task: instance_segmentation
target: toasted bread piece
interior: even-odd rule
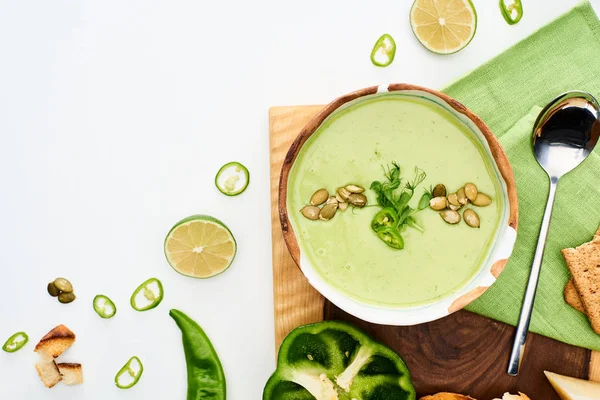
[[[60,363],[56,365],[62,377],[62,383],[69,385],[75,385],[83,383],[82,367],[81,364],[75,363]]]
[[[530,400],[530,398],[526,395],[520,392],[517,392],[520,394],[516,395],[513,395],[509,393],[504,393],[502,399],[493,399],[496,400]]]
[[[438,393],[434,395],[422,397],[420,400],[476,400],[469,396],[467,396],[459,394],[444,392],[440,393]]]
[[[593,329],[596,333],[600,334],[600,237],[595,237],[592,241],[575,248],[562,249],[562,253],[565,258],[568,267],[573,277],[574,283],[587,314]]]
[[[53,359],[41,359],[35,366],[39,376],[43,383],[47,388],[51,388],[61,381],[62,378],[58,368]]]
[[[585,310],[578,293],[572,278],[571,277],[565,286],[564,291],[564,296],[565,302],[580,312],[585,313]]]
[[[59,356],[74,343],[76,338],[75,334],[64,325],[59,325],[46,334],[35,347],[34,351],[39,354],[42,359],[53,359]]]

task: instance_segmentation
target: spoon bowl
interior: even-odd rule
[[[518,374],[532,313],[535,296],[541,268],[545,244],[547,238],[556,191],[559,178],[572,170],[582,163],[592,151],[597,143],[600,132],[599,117],[600,106],[594,97],[588,93],[579,91],[571,91],[560,95],[548,104],[540,113],[534,125],[532,141],[534,155],[539,164],[546,172],[550,179],[550,188],[530,275],[525,294],[509,362],[507,373],[513,376]]]

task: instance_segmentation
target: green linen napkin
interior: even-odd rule
[[[446,88],[444,92],[460,101],[482,118],[499,139],[514,169],[519,201],[519,221],[517,242],[508,264],[496,283],[478,300],[469,306],[468,310],[514,325],[517,323],[549,189],[548,177],[534,159],[530,144],[532,126],[541,107],[562,92],[575,89],[587,91],[600,97],[600,22],[589,3],[584,2],[511,48]],[[570,276],[560,250],[567,247],[577,246],[591,239],[600,223],[600,150],[596,151],[578,168],[560,180],[530,329],[534,332],[571,344],[600,351],[600,337],[592,331],[585,315],[568,306],[563,299],[563,288]]]

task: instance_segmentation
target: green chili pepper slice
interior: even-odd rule
[[[248,169],[242,164],[238,162],[229,162],[221,167],[215,178],[215,184],[220,192],[228,196],[236,196],[245,191],[250,181],[250,175]]]
[[[382,227],[377,232],[378,237],[387,245],[392,248],[397,249],[404,249],[404,241],[398,229],[389,227]]]
[[[131,296],[130,303],[133,308],[138,311],[146,311],[157,307],[163,299],[164,293],[161,281],[156,278],[150,278],[138,287]]]
[[[499,4],[501,11],[502,15],[507,23],[511,25],[517,24],[521,19],[523,15],[523,8],[521,0],[508,0],[512,2],[510,4],[506,4],[505,0],[500,0]]]
[[[93,302],[93,307],[96,313],[102,318],[107,319],[113,317],[117,311],[116,307],[114,303],[111,299],[104,295],[99,294],[94,297]]]
[[[144,371],[143,364],[137,356],[132,356],[127,362],[118,372],[115,377],[115,383],[118,388],[123,389],[128,389],[132,387],[137,384],[141,377]]]
[[[182,332],[182,340],[186,360],[188,385],[187,394],[187,400],[195,400],[199,399],[214,400],[226,400],[226,381],[222,366],[218,356],[208,337],[198,324],[182,312],[173,308],[169,314],[174,320]]]
[[[15,352],[21,349],[29,340],[28,335],[24,332],[17,332],[8,338],[2,347],[2,350],[6,352],[11,353]]]
[[[395,41],[392,36],[386,33],[381,36],[377,41],[374,46],[371,53],[371,60],[374,65],[380,67],[386,67],[392,63],[394,59],[396,51],[396,45]]]
[[[399,355],[384,345],[376,342],[359,329],[347,323],[335,321],[327,321],[295,328],[284,340],[279,350],[276,370],[265,385],[262,400],[352,399],[373,400],[393,399],[402,400],[416,400],[416,393],[411,381],[409,370]]]
[[[383,227],[387,227],[394,228],[397,226],[399,219],[397,213],[394,209],[390,207],[386,207],[377,213],[374,217],[371,223],[372,229],[376,232]]]

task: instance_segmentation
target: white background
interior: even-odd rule
[[[167,311],[174,307],[186,312],[205,329],[220,355],[226,373],[229,400],[259,400],[265,382],[275,366],[274,358],[267,109],[273,105],[320,104],[355,89],[379,83],[406,82],[439,88],[486,61],[577,3],[572,0],[524,0],[525,17],[512,28],[503,21],[496,0],[475,0],[479,22],[475,38],[466,49],[452,56],[437,56],[420,47],[408,25],[409,0],[348,0],[160,1],[154,0],[52,1],[0,0],[0,278],[0,342],[16,331],[26,330],[31,342],[17,354],[0,353],[0,399],[184,399],[186,391],[185,366],[179,332]],[[195,280],[178,275],[166,264],[162,247],[164,237],[175,221],[195,213],[211,214],[227,223],[238,240],[238,256],[229,271],[211,280]],[[33,346],[47,331],[63,322],[77,334],[77,342],[61,359],[84,364],[85,385],[45,389],[35,373]],[[249,168],[252,178],[247,192],[230,199],[217,191],[212,180],[220,166],[230,160],[239,160]],[[139,283],[154,275],[163,281],[166,293],[163,303],[155,310],[139,314],[129,307],[129,296]],[[373,43],[385,31],[395,36],[398,47],[395,63],[385,69],[375,68],[368,59]],[[139,356],[146,369],[140,383],[129,391],[118,390],[112,381],[117,370],[133,355]],[[59,275],[72,280],[79,299],[65,307],[46,294],[46,284]],[[102,320],[92,311],[92,298],[102,292],[117,302],[118,312],[112,320]]]

